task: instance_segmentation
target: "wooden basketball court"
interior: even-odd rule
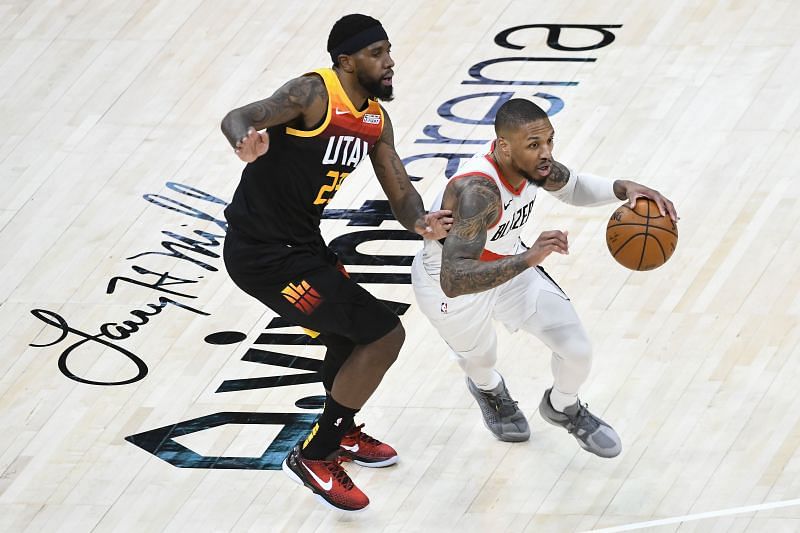
[[[800,377],[800,197],[796,172],[800,162],[800,12],[794,2],[774,0],[373,2],[310,1],[292,2],[4,0],[0,10],[0,531],[475,531],[800,531],[800,404],[795,388]],[[645,182],[674,200],[681,218],[679,247],[670,261],[655,272],[629,272],[614,262],[605,246],[605,225],[614,207],[574,208],[542,195],[536,206],[532,231],[569,230],[572,254],[549,258],[544,265],[572,298],[594,342],[595,364],[581,398],[621,434],[624,452],[610,461],[583,452],[564,431],[545,424],[536,411],[543,390],[551,384],[549,351],[535,338],[500,330],[500,371],[532,424],[530,442],[503,444],[489,434],[446,346],[416,307],[410,282],[410,259],[420,245],[393,220],[368,163],[359,168],[330,205],[323,229],[359,280],[400,312],[409,337],[399,359],[359,417],[369,433],[394,445],[402,458],[388,469],[346,468],[373,502],[364,513],[348,516],[327,510],[280,471],[281,458],[319,412],[322,389],[315,372],[323,350],[297,328],[287,327],[230,281],[220,256],[226,228],[222,212],[237,185],[242,166],[218,129],[221,118],[231,108],[265,97],[289,78],[330,63],[324,44],[333,21],[355,10],[380,18],[393,43],[396,100],[389,104],[399,153],[429,203],[460,160],[492,135],[492,111],[509,96],[529,97],[549,110],[556,132],[555,158],[577,169]]]

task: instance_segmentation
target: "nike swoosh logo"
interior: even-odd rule
[[[305,464],[301,463],[306,470],[312,477],[320,486],[324,490],[329,492],[332,487],[332,476],[327,482],[323,482],[313,471],[308,468]]]
[[[335,112],[338,116],[339,115],[349,114],[349,111],[345,110],[341,110],[337,108],[336,107]]]
[[[359,448],[359,445],[357,444],[353,445],[355,446],[351,446],[343,445],[342,443],[341,447],[348,451],[353,452],[353,453],[358,452]]]
[[[511,204],[513,201],[513,199],[508,202],[508,203],[504,205],[504,209],[508,209],[508,208]]]

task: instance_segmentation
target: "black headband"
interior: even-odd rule
[[[338,45],[333,50],[329,50],[333,62],[337,64],[337,59],[340,54],[350,55],[378,41],[384,40],[388,40],[387,33],[380,24],[371,26],[350,37]]]

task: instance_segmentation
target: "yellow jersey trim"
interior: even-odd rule
[[[362,111],[358,111],[347,95],[338,77],[333,69],[319,69],[327,71],[330,75],[330,82],[331,88],[335,90],[339,95],[343,102],[354,117],[360,120],[370,109],[372,100],[370,100],[366,108]]]
[[[320,68],[303,75],[317,74],[323,79],[328,95],[328,100],[325,119],[320,126],[312,130],[299,130],[287,126],[285,132],[290,135],[301,137],[313,137],[318,135],[324,131],[329,125],[332,118],[334,97],[346,106],[349,112],[357,119],[362,119],[366,113],[378,113],[381,117],[381,135],[385,122],[384,112],[381,105],[375,100],[370,99],[366,108],[362,111],[358,111],[350,100],[334,70],[330,68]]]
[[[318,69],[304,75],[317,74],[321,76],[328,92],[328,99],[325,119],[320,126],[312,130],[298,130],[287,126],[285,130],[286,134],[301,137],[313,137],[318,135],[324,131],[331,121],[332,105],[330,78],[329,74],[333,74],[336,79],[335,73],[333,73],[332,69]]]

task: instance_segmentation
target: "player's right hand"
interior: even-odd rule
[[[266,153],[269,147],[269,135],[265,132],[257,132],[254,127],[250,127],[247,134],[236,143],[235,152],[240,159],[245,162],[250,163]]]
[[[525,252],[526,258],[526,262],[531,266],[535,266],[541,264],[545,258],[554,252],[564,254],[568,254],[568,235],[567,231],[554,230],[542,232],[530,248]]]

